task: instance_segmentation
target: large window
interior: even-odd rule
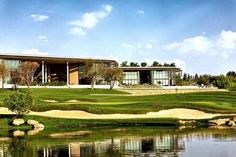
[[[170,79],[169,72],[170,71],[152,71],[152,83],[155,85],[160,85],[167,86],[170,84],[169,77]]]
[[[7,67],[9,70],[15,69],[20,65],[21,61],[17,60],[2,60],[0,61],[4,61],[3,62]],[[5,78],[5,82],[10,83],[11,81],[11,77],[9,76]]]
[[[123,83],[125,84],[129,84],[127,85],[132,84],[138,84],[139,82],[139,72],[134,72],[130,71],[128,72],[123,72],[124,76],[123,77]]]
[[[4,60],[4,62],[9,69],[15,69],[20,65],[21,61],[17,60]]]
[[[153,78],[156,79],[168,79],[169,78],[169,74],[168,71],[153,71]]]

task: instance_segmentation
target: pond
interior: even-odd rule
[[[153,157],[157,156],[170,157],[228,157],[235,156],[236,140],[236,129],[229,128],[227,129],[205,128],[180,129],[176,128],[158,127],[124,127],[120,128],[93,128],[77,131],[62,133],[44,133],[32,136],[16,137],[0,137],[0,157],[9,157],[7,156],[16,157],[133,157]]]

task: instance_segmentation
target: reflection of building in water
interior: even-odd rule
[[[0,146],[0,157],[6,157],[10,156],[8,151],[9,145],[7,144],[3,144],[3,142]]]
[[[45,148],[39,148],[38,153],[38,155],[36,156],[43,157],[61,157],[61,156],[65,157],[69,157],[70,155],[70,151],[68,146],[61,146],[57,147],[54,146]]]
[[[89,156],[98,157],[110,156],[117,155],[115,156],[124,155],[130,156],[135,155],[154,155],[161,154],[172,155],[176,155],[185,149],[184,141],[176,135],[160,135],[162,136],[148,137],[143,138],[139,137],[126,137],[118,139],[111,139],[103,141],[91,142],[77,142],[71,143],[66,146],[56,149],[52,147],[45,149],[37,152],[44,157],[55,157],[59,156],[78,157],[91,157]]]
[[[163,135],[159,136],[142,138],[134,138],[136,137],[131,138],[127,138],[121,139],[122,143],[121,148],[122,146],[123,151],[121,151],[125,154],[133,154],[131,153],[140,154],[161,154],[159,153],[166,154],[175,154],[185,149],[184,141],[176,135]]]

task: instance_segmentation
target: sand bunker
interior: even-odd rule
[[[61,118],[80,119],[123,119],[142,118],[170,118],[189,119],[204,119],[211,118],[224,115],[225,114],[215,114],[207,113],[197,110],[191,109],[177,108],[173,108],[175,109],[163,110],[162,110],[158,112],[150,112],[146,114],[94,114],[83,111],[75,110],[64,111],[60,110],[53,110],[42,112],[34,112],[32,111],[28,114],[33,115],[43,116],[50,117]],[[12,112],[8,110],[8,109],[4,107],[0,107],[0,114],[12,114]]]
[[[59,101],[53,100],[42,100],[45,102],[57,102]]]
[[[75,103],[80,101],[77,100],[69,100],[65,102],[71,103]]]

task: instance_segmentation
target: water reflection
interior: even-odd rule
[[[163,156],[167,157],[188,156],[201,156],[197,153],[202,153],[201,157],[206,156],[210,156],[211,149],[215,149],[218,144],[223,150],[214,150],[215,152],[219,151],[220,153],[214,155],[225,156],[234,154],[234,148],[236,145],[236,131],[232,130],[206,130],[198,130],[190,132],[178,132],[178,130],[175,132],[157,133],[153,135],[128,135],[116,136],[104,139],[95,140],[91,140],[87,141],[85,136],[84,140],[79,139],[63,139],[64,142],[53,143],[56,139],[46,139],[42,140],[41,138],[34,139],[22,138],[14,138],[9,141],[1,142],[0,149],[0,157],[6,157],[10,156],[15,157],[114,157],[149,156]],[[224,150],[224,146],[228,148],[227,150]],[[44,144],[46,140],[48,143]],[[232,150],[230,149],[232,146]]]
[[[177,136],[167,135],[162,136],[146,137],[131,137],[117,138],[100,141],[90,142],[74,142],[67,144],[69,145],[62,146],[43,148],[38,148],[38,156],[53,157],[57,156],[80,157],[90,157],[88,156],[97,157],[112,156],[116,157],[123,156],[136,156],[145,155],[154,156],[157,154],[176,155],[180,152],[184,150],[184,141]]]

